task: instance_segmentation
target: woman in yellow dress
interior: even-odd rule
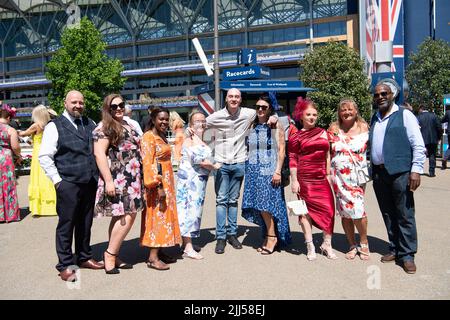
[[[56,216],[56,194],[54,186],[50,179],[45,174],[43,170],[40,166],[38,158],[42,139],[42,135],[45,127],[50,120],[50,115],[47,110],[47,107],[40,105],[33,108],[32,115],[33,124],[25,131],[20,131],[19,136],[23,137],[28,136],[32,136],[33,145],[33,149],[30,173],[30,182],[28,188],[29,206],[29,210],[33,217],[44,216]]]

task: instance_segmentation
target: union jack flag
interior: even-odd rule
[[[375,66],[374,48],[375,42],[384,41],[393,41],[393,54],[394,62],[391,66],[391,71],[403,73],[404,65],[404,50],[403,27],[403,0],[366,0],[366,22],[365,26],[366,32],[366,56],[368,63],[368,72],[369,76],[376,71]]]

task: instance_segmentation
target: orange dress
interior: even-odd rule
[[[155,136],[151,130],[146,132],[143,136],[141,144],[141,150],[143,165],[143,172],[145,191],[146,209],[142,216],[141,233],[140,241],[142,246],[153,247],[170,247],[181,243],[181,238],[178,220],[176,201],[176,195],[174,187],[174,178],[171,161],[171,147],[161,137]],[[159,183],[157,168],[157,163],[161,164],[163,177],[162,182],[166,197],[164,202],[159,202],[157,187]]]

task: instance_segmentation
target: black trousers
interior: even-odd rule
[[[92,224],[97,183],[93,177],[89,183],[73,183],[62,180],[56,191],[57,197],[57,204],[56,208],[59,219],[56,231],[56,249],[59,261],[56,268],[59,272],[74,264],[74,258],[72,250],[72,239],[75,232],[75,253],[77,256],[78,264],[92,258],[92,251],[90,245],[91,228]]]
[[[382,216],[386,227],[389,240],[389,251],[397,256],[397,260],[401,261],[414,260],[414,257],[417,252],[417,234],[415,216],[415,211],[413,193],[409,189],[409,172],[392,175],[388,174],[387,169],[372,165],[373,186]]]
[[[436,162],[437,144],[426,144],[427,156],[429,159],[429,173],[430,175],[434,175],[435,174]]]

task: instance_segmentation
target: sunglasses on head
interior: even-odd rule
[[[388,96],[389,93],[386,91],[382,91],[384,92],[376,93],[374,94],[374,98],[376,98],[376,99],[380,97],[384,97],[384,98]]]
[[[254,108],[257,110],[262,109],[264,111],[268,109],[269,107],[270,106],[262,105],[254,105]]]
[[[115,110],[119,109],[117,108],[123,109],[125,108],[125,104],[126,103],[122,102],[118,104],[111,104],[110,106],[111,110],[115,111]]]

